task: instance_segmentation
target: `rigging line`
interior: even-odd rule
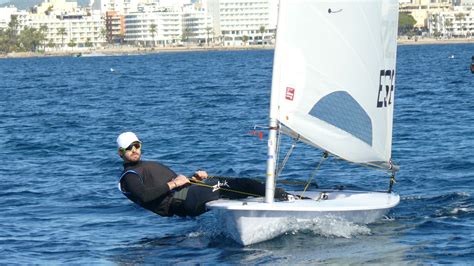
[[[301,196],[303,196],[310,184],[312,180],[316,174],[320,167],[323,161],[328,158],[328,153],[326,150],[323,154],[321,159],[318,164],[316,168],[313,172],[309,180],[308,180],[306,185],[302,193],[301,192]],[[317,182],[316,185],[317,187]]]
[[[262,197],[262,195],[259,195],[242,191],[241,191],[230,189],[220,187],[217,189],[222,190],[237,193],[250,196],[258,197]],[[215,189],[215,186],[211,185],[209,185],[201,181],[193,180],[189,180],[191,183],[196,185]]]
[[[275,176],[279,177],[290,156],[292,154],[294,147],[295,147],[298,140],[299,139],[295,138],[291,146],[284,159],[279,167],[277,171],[277,175]]]

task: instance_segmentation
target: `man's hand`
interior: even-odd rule
[[[169,182],[168,183],[168,187],[169,185],[170,189],[174,189],[185,185],[190,183],[189,179],[183,175],[178,175],[178,176]]]
[[[200,171],[196,171],[192,178],[192,180],[197,181],[202,181],[204,179],[208,178],[208,175],[206,171],[198,170]]]

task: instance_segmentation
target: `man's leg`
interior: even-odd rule
[[[186,215],[191,216],[197,216],[207,211],[206,210],[205,204],[210,201],[219,199],[219,191],[212,191],[213,189],[208,187],[195,185],[190,186],[188,191],[187,196],[183,203],[184,210]]]

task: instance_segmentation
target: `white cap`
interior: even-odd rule
[[[119,148],[126,148],[131,144],[134,142],[141,142],[136,135],[132,132],[125,132],[121,134],[120,134],[117,139],[117,144]]]

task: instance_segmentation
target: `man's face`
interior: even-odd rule
[[[140,160],[141,156],[141,143],[137,142],[135,142],[133,143],[125,149],[120,149],[119,152],[122,156],[121,156],[125,162],[137,162]]]

